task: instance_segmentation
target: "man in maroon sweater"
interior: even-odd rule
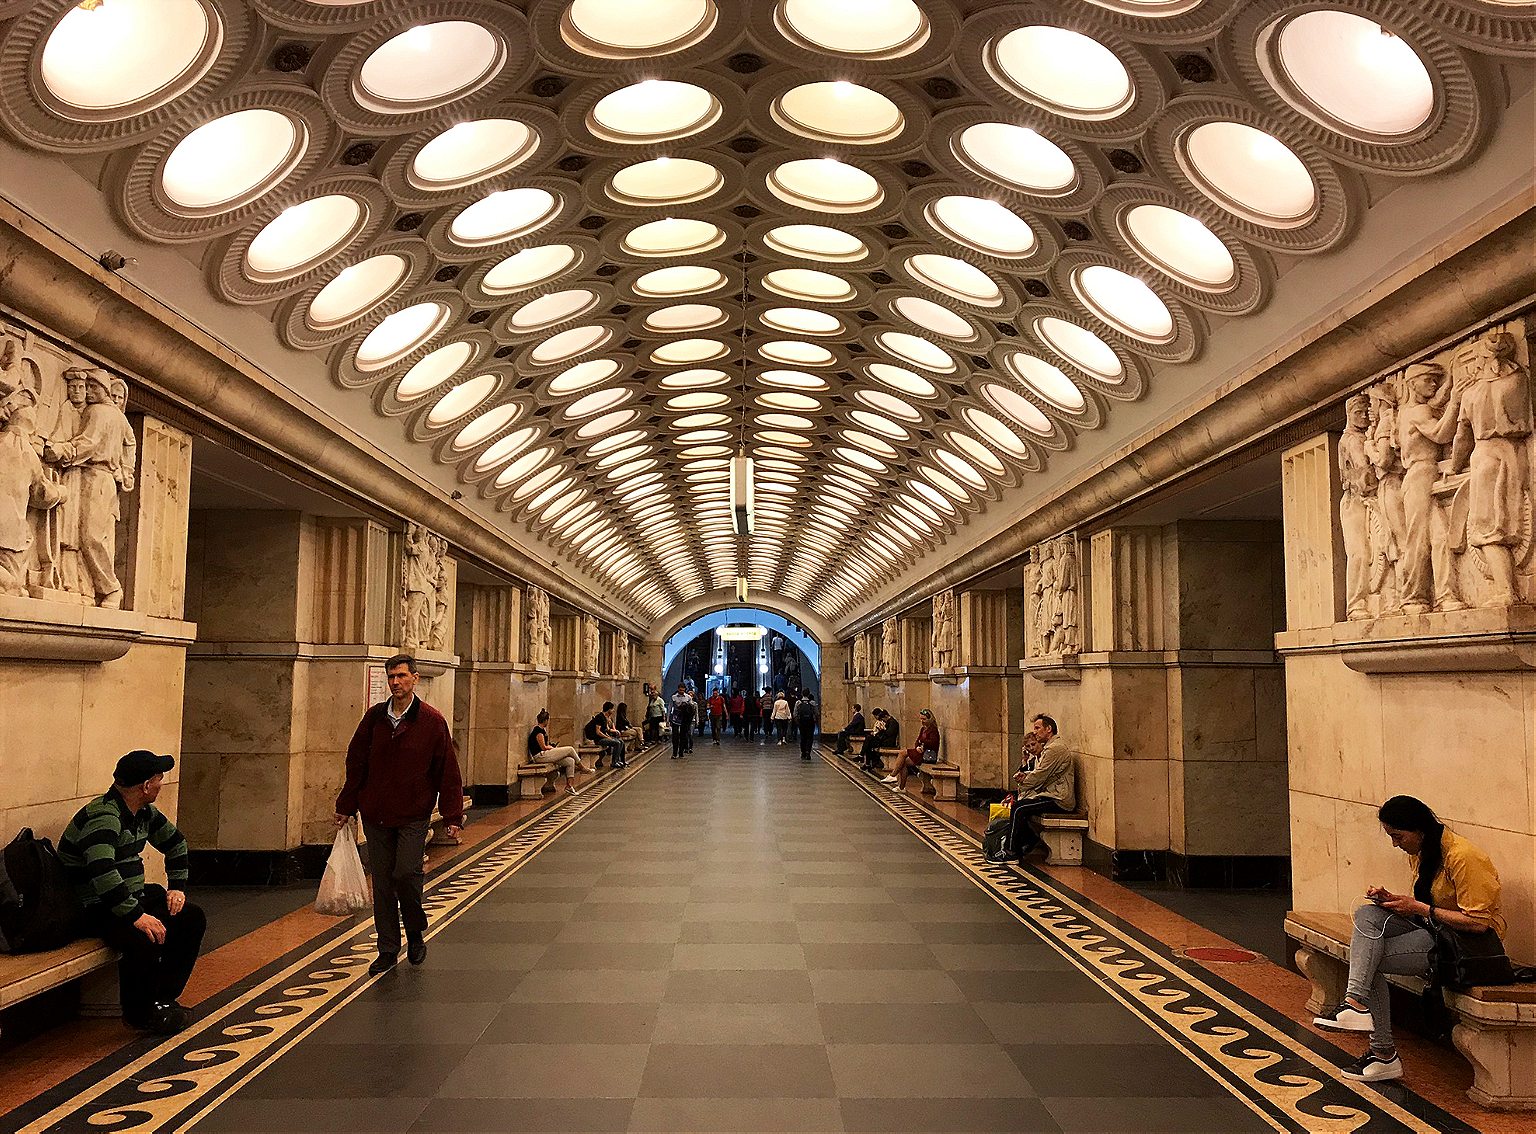
[[[408,960],[418,966],[427,957],[424,936],[427,920],[422,903],[424,850],[434,804],[440,807],[452,838],[462,828],[464,808],[461,774],[449,726],[442,714],[416,697],[415,689],[419,679],[413,657],[401,654],[385,663],[391,698],[368,709],[348,747],[345,784],[335,803],[335,823],[339,830],[360,808],[368,850],[378,954],[368,972],[381,974],[396,965],[401,943],[400,924],[404,921]]]

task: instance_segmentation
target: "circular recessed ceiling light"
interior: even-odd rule
[[[501,40],[483,25],[466,21],[444,21],[414,26],[384,42],[369,55],[358,72],[353,91],[360,104],[382,113],[406,113],[441,104],[483,86],[501,70],[507,54]]]
[[[1117,384],[1124,379],[1124,366],[1113,348],[1092,332],[1067,321],[1053,317],[1044,317],[1036,321],[1035,329],[1043,341],[1058,354],[1084,371],[1107,382]]]
[[[417,151],[407,170],[407,178],[413,186],[426,191],[444,191],[459,188],[511,169],[525,159],[537,148],[539,136],[520,121],[494,118],[459,123],[444,130]]]
[[[921,337],[900,332],[882,332],[876,336],[877,343],[884,349],[906,362],[940,373],[953,373],[957,368],[953,357],[946,351]]]
[[[842,321],[830,313],[805,308],[779,307],[763,312],[760,319],[764,326],[777,331],[816,336],[826,336],[840,334],[844,328]]]
[[[1398,137],[1421,128],[1434,113],[1434,85],[1429,72],[1412,45],[1368,18],[1344,11],[1322,9],[1303,12],[1283,22],[1277,35],[1266,33],[1272,54],[1266,71],[1278,71],[1277,89],[1299,110],[1328,127],[1380,137]]]
[[[832,364],[835,360],[835,356],[830,350],[817,344],[795,341],[780,340],[767,343],[759,348],[759,353],[767,360],[791,366],[824,366]]]
[[[922,420],[920,412],[903,400],[880,390],[857,390],[855,396],[859,401],[883,413],[914,424]]]
[[[646,207],[694,202],[711,196],[724,185],[723,175],[712,165],[696,159],[661,157],[626,167],[614,174],[609,183],[607,193],[616,203]]]
[[[680,50],[706,37],[718,21],[715,5],[708,0],[654,0],[641,4],[616,3],[612,0],[573,0],[562,18],[562,33],[569,44],[585,53],[609,59],[661,54]]]
[[[962,415],[970,426],[998,448],[1016,458],[1028,457],[1029,451],[1028,446],[1004,423],[987,412],[967,406],[962,409]]]
[[[1172,313],[1160,297],[1142,281],[1118,269],[1103,265],[1090,265],[1072,273],[1072,284],[1079,297],[1095,314],[1122,332],[1152,342],[1167,342],[1173,337],[1175,329]]]
[[[842,302],[854,298],[857,294],[852,284],[837,276],[812,269],[794,268],[772,270],[764,276],[762,282],[768,289],[786,297],[821,302]]]
[[[601,436],[630,423],[638,417],[638,412],[632,409],[621,409],[591,420],[577,429],[575,436],[579,439],[584,439]]]
[[[405,277],[409,266],[404,258],[390,253],[368,258],[340,272],[316,294],[310,303],[305,320],[318,331],[341,325],[360,316],[385,298]]]
[[[631,430],[621,433],[606,437],[589,447],[588,454],[595,457],[606,453],[611,452],[650,436],[648,432],[643,430]]]
[[[568,419],[578,419],[592,416],[607,410],[624,402],[631,396],[632,391],[624,387],[620,386],[597,391],[586,395],[565,408],[564,413]]]
[[[267,223],[252,240],[245,253],[245,268],[248,275],[257,281],[277,279],[304,272],[336,252],[358,231],[366,217],[363,206],[356,198],[343,194],[330,194],[291,206]]]
[[[411,401],[435,388],[465,365],[473,354],[472,344],[465,342],[454,342],[437,349],[426,355],[411,367],[400,381],[396,390],[396,397],[403,402]]]
[[[366,336],[357,349],[356,366],[361,372],[381,369],[404,357],[424,343],[440,330],[448,318],[449,310],[445,305],[435,302],[423,302],[405,308],[386,317]]]
[[[1181,137],[1180,159],[1199,188],[1221,206],[1245,218],[1267,225],[1298,225],[1311,218],[1316,206],[1316,187],[1310,172],[1292,150],[1271,135],[1235,121],[1206,122]]]
[[[621,242],[621,250],[636,256],[647,257],[660,257],[702,254],[722,244],[725,238],[723,231],[711,222],[688,219],[666,218],[639,225],[628,233]]]
[[[446,392],[428,413],[428,424],[435,426],[444,425],[468,413],[484,401],[496,387],[499,378],[493,374],[483,374],[458,385]],[[513,421],[519,415],[520,407],[515,404],[506,404],[484,413],[463,428],[453,440],[454,447],[461,450],[470,448]]]
[[[533,427],[524,427],[500,439],[487,448],[476,460],[474,465],[475,471],[484,472],[509,459],[537,438],[538,430]]]
[[[669,342],[653,351],[650,356],[652,362],[659,365],[691,365],[719,358],[729,353],[730,349],[725,343],[713,339],[691,338]]]
[[[960,484],[948,475],[927,465],[923,465],[918,468],[920,474],[949,497],[964,504],[971,500],[971,494]]]
[[[720,118],[723,109],[717,98],[707,90],[694,84],[672,80],[648,79],[610,93],[596,103],[589,115],[588,124],[593,133],[607,140],[624,143],[643,144],[686,137],[704,130]]]
[[[119,0],[117,4],[96,6],[95,10],[73,5],[50,32],[41,52],[39,75],[47,92],[66,107],[86,112],[93,118],[114,117],[111,112],[140,113],[169,101],[201,78],[216,57],[223,30],[205,3],[194,0]]]
[[[598,300],[597,293],[584,289],[575,289],[546,294],[528,302],[514,311],[509,318],[509,327],[520,334],[553,326],[588,310],[595,306]]]
[[[643,325],[648,330],[666,333],[699,330],[716,326],[725,321],[725,314],[720,308],[706,304],[679,304],[655,310],[646,315]]]
[[[552,365],[594,349],[604,344],[612,337],[612,331],[598,324],[573,328],[550,337],[536,346],[530,354],[530,361],[536,365]]]
[[[880,143],[898,136],[906,124],[904,116],[895,103],[885,96],[864,86],[840,80],[805,84],[790,89],[775,100],[770,111],[775,120],[789,131],[812,139],[859,145]]]
[[[462,210],[453,220],[449,228],[449,236],[456,243],[466,247],[492,244],[527,234],[548,221],[559,211],[560,202],[553,194],[541,188],[523,187],[492,193]]]
[[[992,43],[988,58],[997,77],[1020,97],[1066,116],[1087,119],[1108,119],[1123,113],[1133,101],[1134,89],[1129,72],[1112,51],[1090,37],[1061,27],[1038,25],[1018,28]]]
[[[731,401],[729,394],[696,390],[671,397],[666,403],[665,408],[671,411],[693,411],[718,408],[727,404]]]
[[[864,259],[870,253],[867,245],[854,234],[830,227],[808,224],[777,226],[763,235],[763,242],[771,250],[790,255],[830,262],[851,262]]]
[[[1087,403],[1079,388],[1057,367],[1035,356],[1015,350],[1006,356],[1004,363],[1008,370],[1024,383],[1051,403],[1069,412],[1076,413],[1082,411]]]
[[[560,395],[575,393],[607,380],[620,371],[621,367],[619,363],[610,359],[595,359],[579,363],[563,371],[550,382],[548,389],[551,394]]]
[[[643,298],[668,298],[708,292],[720,287],[727,281],[724,273],[718,269],[694,265],[679,265],[655,270],[646,273],[634,281],[632,287],[636,294]]]
[[[758,376],[759,380],[768,385],[791,389],[818,391],[827,389],[827,382],[818,376],[800,371],[775,369],[761,372]]]
[[[884,193],[876,179],[861,169],[832,158],[806,158],[782,163],[768,174],[767,186],[774,195],[787,204],[816,211],[833,212],[860,212],[874,208],[884,200]]]
[[[546,487],[562,475],[564,470],[562,465],[556,464],[545,468],[519,485],[511,494],[513,500],[524,500]]]
[[[858,56],[898,56],[912,51],[928,38],[929,26],[926,16],[912,0],[860,0],[856,3],[829,4],[819,0],[783,0],[776,13],[776,22],[781,31],[825,52]]]
[[[728,415],[716,412],[701,412],[692,414],[676,419],[671,423],[671,427],[676,430],[681,431],[730,425],[734,421]]]
[[[760,405],[774,409],[807,412],[818,412],[822,404],[819,399],[800,393],[789,390],[777,390],[758,395],[756,401]]]
[[[999,410],[1025,428],[1039,435],[1048,436],[1053,430],[1049,419],[1035,406],[1015,390],[996,383],[981,384],[980,390],[983,396]]]
[[[1042,195],[1060,195],[1071,191],[1078,182],[1078,173],[1070,158],[1063,150],[1031,128],[995,122],[974,124],[961,132],[954,144],[956,154],[977,172],[1008,187]]]
[[[939,198],[928,205],[924,214],[938,232],[963,245],[1000,258],[1020,258],[1028,255],[1036,249],[1038,241],[1031,226],[1016,214],[996,201],[972,196],[950,195]]]
[[[721,370],[710,368],[702,368],[675,372],[665,376],[660,383],[664,389],[701,389],[721,385],[730,380],[730,376]]]
[[[868,365],[867,372],[873,378],[903,393],[916,397],[929,398],[936,396],[937,388],[927,379],[905,368],[881,362],[875,362]]]
[[[856,409],[849,412],[850,419],[865,428],[895,440],[903,441],[909,438],[910,434],[908,430],[881,415],[860,409]]]
[[[1236,268],[1233,256],[1221,239],[1195,217],[1162,205],[1144,204],[1131,207],[1121,215],[1122,231],[1135,250],[1153,266],[1179,281],[1208,290],[1225,288],[1236,281]]]
[[[934,302],[914,296],[901,296],[891,304],[895,312],[921,329],[947,338],[964,341],[977,339],[977,332],[973,325],[963,317]]]
[[[226,209],[254,198],[275,185],[294,169],[305,152],[309,135],[300,122],[281,112],[261,108],[233,112],[206,123],[183,137],[165,160],[160,177],[163,193],[175,207],[203,211]]]
[[[555,244],[524,249],[501,260],[488,271],[481,282],[482,289],[489,295],[501,295],[527,289],[552,280],[576,264],[580,258],[580,253],[569,245]]]
[[[942,464],[959,478],[977,488],[986,488],[987,481],[980,471],[966,459],[946,449],[937,449],[934,454]],[[950,442],[972,454],[986,467],[999,474],[1003,472],[1003,466],[990,451],[969,437],[956,431],[950,431],[947,436]]]

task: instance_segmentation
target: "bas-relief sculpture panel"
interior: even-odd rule
[[[863,680],[869,677],[869,642],[866,634],[860,632],[854,636],[852,648],[852,677],[856,680]]]
[[[958,654],[958,623],[956,614],[955,591],[946,590],[934,595],[932,603],[931,670],[943,673],[953,672]]]
[[[548,594],[539,587],[529,586],[526,595],[526,617],[528,629],[528,664],[535,669],[549,671],[551,663],[552,632]]]
[[[1037,545],[1029,551],[1025,565],[1026,637],[1026,656],[1043,657],[1076,655],[1081,649],[1080,626],[1080,574],[1076,532],[1069,532]]]
[[[900,630],[898,620],[893,617],[885,620],[881,627],[881,674],[889,681],[894,682],[901,671],[901,651]]]
[[[123,605],[123,591],[116,572],[116,527],[120,514],[120,494],[133,491],[137,464],[137,443],[124,412],[128,394],[127,382],[98,367],[90,366],[21,328],[0,324],[0,593],[116,609]]]
[[[1418,614],[1530,603],[1536,595],[1536,566],[1533,562],[1533,437],[1530,347],[1525,321],[1517,318],[1383,379],[1349,401],[1337,452],[1342,490],[1338,508],[1346,563],[1346,617],[1354,622],[1394,614]]]
[[[580,660],[577,668],[585,675],[596,676],[600,668],[600,627],[597,618],[592,615],[583,615],[581,619]]]
[[[404,617],[402,647],[407,653],[419,650],[444,651],[447,645],[447,619],[450,602],[450,584],[446,559],[447,540],[414,522],[407,522],[402,555],[402,585]]]

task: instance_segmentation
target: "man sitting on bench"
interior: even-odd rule
[[[883,772],[882,758],[878,755],[879,749],[899,749],[899,723],[884,708],[875,708],[872,713],[875,723],[875,730],[868,735],[862,753],[866,769]]]
[[[119,951],[119,995],[126,1024],[163,1035],[177,1034],[187,1026],[187,1011],[177,1003],[196,962],[207,922],[202,909],[186,900],[189,855],[187,842],[170,819],[153,806],[163,784],[164,774],[175,766],[172,757],[138,749],[123,756],[115,766],[113,787],[78,811],[61,837],[58,851],[86,913],[86,929]],[[145,883],[141,854],[147,841],[163,854],[170,888]]]
[[[587,741],[606,750],[609,754],[611,767],[622,768],[626,766],[626,747],[624,739],[618,735],[611,726],[608,715],[614,708],[613,702],[604,702],[602,710],[595,714],[586,724],[583,735]]]
[[[1055,719],[1038,713],[1032,720],[1032,733],[1041,747],[1031,770],[1016,772],[1013,777],[1018,785],[1017,799],[1012,808],[1010,830],[1001,861],[1012,857],[1022,862],[1025,856],[1038,848],[1044,848],[1044,841],[1029,821],[1034,815],[1075,810],[1075,764],[1072,750],[1058,737]]]
[[[866,723],[859,704],[854,704],[853,709],[853,714],[845,728],[838,733],[834,751],[837,756],[844,755],[849,749],[850,738],[857,736],[861,737],[866,735]]]
[[[556,747],[551,743],[547,729],[549,714],[547,709],[541,709],[536,718],[536,727],[530,731],[527,741],[527,750],[530,761],[540,763],[553,763],[564,775],[566,782],[565,790],[568,795],[578,794],[575,784],[576,773],[591,774],[594,770],[580,764],[577,750],[570,745]]]

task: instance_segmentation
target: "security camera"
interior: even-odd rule
[[[134,258],[124,256],[114,249],[107,249],[98,257],[98,261],[106,270],[117,273],[130,264],[137,263]]]

